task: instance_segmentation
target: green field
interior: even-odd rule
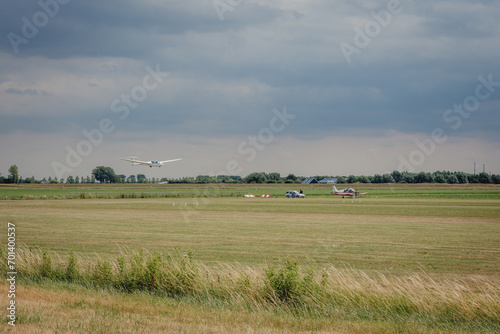
[[[8,222],[15,223],[17,248],[39,254],[41,249],[49,251],[56,262],[65,263],[73,250],[84,268],[100,259],[115,262],[119,253],[134,254],[144,249],[148,252],[172,252],[176,249],[192,254],[194,261],[207,270],[207,277],[242,276],[241,272],[255,272],[255,291],[260,291],[267,263],[280,263],[287,258],[295,259],[304,272],[311,270],[317,273],[318,281],[322,272],[329,272],[331,286],[345,285],[347,290],[362,286],[362,291],[370,291],[384,277],[392,284],[384,283],[399,291],[404,282],[423,279],[423,296],[440,299],[431,293],[438,286],[452,294],[462,295],[464,286],[471,301],[485,296],[482,286],[495,287],[487,291],[489,298],[500,295],[500,187],[491,185],[354,185],[356,189],[370,192],[366,197],[352,199],[329,195],[330,186],[280,185],[98,185],[14,187],[0,187],[0,221],[5,232]],[[498,299],[483,307],[483,300],[474,304],[473,321],[453,320],[455,306],[446,304],[440,314],[450,312],[450,319],[430,316],[422,323],[420,311],[395,311],[392,315],[381,316],[379,310],[371,315],[359,316],[369,305],[353,306],[352,317],[346,309],[343,320],[333,319],[330,310],[337,310],[331,299],[313,303],[319,305],[306,315],[283,306],[249,307],[233,302],[212,302],[217,297],[185,297],[183,306],[156,295],[140,297],[143,303],[157,303],[191,323],[208,312],[227,312],[228,316],[208,324],[206,328],[184,327],[185,332],[217,332],[234,322],[242,325],[236,332],[247,332],[244,328],[267,332],[286,332],[331,331],[335,328],[342,332],[431,332],[435,331],[494,332],[500,328],[500,307]],[[48,284],[46,280],[26,279],[22,289],[47,294],[57,291],[71,300],[90,300],[85,289],[56,282]],[[39,320],[34,321],[48,332],[55,328],[47,321],[53,316],[37,308]],[[300,188],[307,194],[305,199],[284,199],[285,190]],[[120,310],[117,317],[110,315],[100,319],[106,324],[114,324],[120,317],[135,316],[133,311]],[[103,298],[113,299],[133,298],[123,303],[136,303],[138,297],[117,295],[109,290]],[[242,198],[243,194],[272,194],[274,198]],[[68,308],[68,317],[91,310]],[[160,316],[152,310],[147,315],[156,324]],[[26,329],[33,321],[26,315]],[[149,331],[154,332],[161,327],[150,326]]]
[[[264,194],[269,194],[275,197],[284,197],[286,190],[294,190],[303,189],[308,197],[329,197],[333,186],[315,184],[311,185],[291,184],[163,184],[83,184],[39,185],[0,185],[0,200],[41,199],[116,198],[166,198],[187,197],[191,198],[202,197],[241,197],[245,194],[259,195]],[[500,199],[500,185],[464,184],[466,185],[429,184],[355,184],[355,188],[363,192],[368,191],[369,198],[420,198],[477,199]],[[348,185],[337,185],[338,190]]]

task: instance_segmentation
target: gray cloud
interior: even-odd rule
[[[36,96],[40,95],[47,96],[48,94],[47,92],[42,90],[42,91],[39,92],[38,90],[29,88],[25,89],[9,88],[4,90],[6,93],[20,95],[29,95]]]
[[[271,21],[282,14],[280,10],[257,4],[247,4],[245,10],[235,11],[222,25],[210,1],[202,2],[192,0],[163,2],[149,1],[138,3],[134,1],[73,1],[64,5],[60,5],[56,15],[40,28],[34,38],[28,38],[28,43],[19,45],[20,56],[44,56],[54,58],[62,58],[80,56],[102,56],[140,58],[151,56],[168,41],[168,36],[182,36],[191,32],[204,34],[208,33],[242,29],[247,26]],[[44,10],[30,1],[19,1],[9,4],[9,10],[0,13],[1,29],[4,35],[11,32],[23,37],[23,16],[33,25],[35,14]],[[7,52],[12,52],[12,46],[4,40],[0,47]]]
[[[81,130],[96,127],[102,118],[111,118],[117,130],[107,137],[108,141],[123,141],[126,134],[143,137],[150,133],[153,139],[163,133],[211,138],[253,135],[268,123],[272,109],[285,107],[298,117],[282,134],[312,142],[334,135],[358,137],[382,136],[393,131],[408,134],[426,134],[438,127],[444,128],[449,136],[500,141],[498,132],[500,88],[496,89],[457,129],[450,129],[451,123],[443,121],[443,113],[475,92],[479,76],[491,76],[500,83],[500,25],[498,21],[500,5],[498,1],[401,1],[402,11],[347,63],[339,47],[342,42],[354,44],[356,30],[375,20],[372,12],[385,10],[388,3],[373,1],[245,1],[226,13],[221,21],[211,1],[88,1],[72,1],[65,5],[27,42],[18,45],[19,53],[15,54],[8,38],[9,33],[22,34],[23,17],[33,21],[33,15],[43,9],[34,1],[9,1],[0,14],[0,130],[4,134],[19,131],[72,134],[76,139]],[[121,121],[111,109],[111,103],[142,83],[147,67],[158,65],[170,75]]]

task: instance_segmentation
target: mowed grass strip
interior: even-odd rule
[[[89,200],[83,201],[76,200],[22,201],[0,201],[0,207],[9,207],[26,208],[35,207],[61,210],[68,209],[88,208],[90,206],[95,210],[114,210],[119,209],[142,210],[181,210],[183,206],[188,206],[187,211],[195,211],[199,210],[229,212],[227,211],[248,212],[293,213],[357,214],[367,215],[437,216],[448,217],[485,217],[500,218],[500,200],[486,199],[442,199],[358,198],[354,199],[331,196],[326,198],[313,198],[299,199],[277,198],[213,198],[199,197],[163,198],[159,199],[151,198],[122,199],[118,200],[108,199]]]
[[[452,275],[479,274],[497,275],[500,261],[500,202],[493,200],[399,200],[372,199],[354,200],[338,198],[289,199],[199,198],[187,198],[173,201],[169,199],[34,201],[0,201],[1,220],[17,223],[17,241],[29,247],[41,247],[56,251],[65,257],[72,249],[79,254],[106,258],[126,249],[144,248],[155,250],[178,248],[195,251],[195,258],[209,263],[232,262],[254,265],[289,255],[316,265],[330,264],[353,267],[371,272],[380,271],[399,274],[423,270],[430,273]]]
[[[308,198],[313,197],[331,197],[332,185],[314,184],[310,185],[294,184],[226,184],[219,184],[51,184],[47,185],[35,184],[22,184],[18,185],[0,184],[0,200],[23,199],[75,199],[98,198],[171,198],[184,197],[188,198],[201,197],[241,197],[245,194],[259,195],[267,194],[283,198],[287,190],[297,190],[302,189]],[[413,199],[417,198],[450,199],[500,199],[500,185],[490,184],[463,184],[455,185],[434,183],[436,184],[349,184],[361,192],[368,192],[367,198],[404,198]],[[340,183],[336,188],[341,189],[350,185]]]

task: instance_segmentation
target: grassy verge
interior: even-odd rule
[[[274,184],[207,184],[203,185],[173,184],[104,184],[98,185],[94,184],[34,185],[23,184],[21,185],[0,185],[0,200],[29,200],[52,199],[110,199],[133,198],[206,198],[229,197],[241,197],[245,194],[258,195],[267,194],[276,197],[284,197],[287,190],[297,190],[302,189],[308,198],[313,197],[331,197],[332,185]],[[354,184],[353,187],[360,191],[368,192],[367,198],[404,198],[465,199],[500,199],[500,185],[472,184],[455,185],[437,184]],[[349,186],[345,184],[336,186],[340,189]]]
[[[194,260],[189,253],[178,251],[171,253],[149,252],[143,249],[122,254],[113,259],[101,260],[82,258],[72,253],[64,261],[54,253],[38,249],[32,250],[20,248],[17,257],[17,270],[22,283],[29,285],[48,286],[73,285],[89,291],[101,291],[115,295],[133,295],[137,293],[195,306],[190,317],[197,317],[197,307],[219,311],[227,311],[258,315],[273,315],[274,321],[292,319],[315,323],[318,329],[324,330],[325,322],[332,321],[346,324],[364,324],[363,328],[390,328],[405,332],[431,332],[437,329],[444,332],[500,332],[500,292],[495,279],[478,276],[460,280],[436,280],[422,273],[390,278],[380,273],[377,277],[369,276],[361,271],[350,269],[339,269],[332,266],[313,268],[288,257],[261,266],[249,267],[225,264],[215,268]],[[277,328],[288,330],[287,325],[277,324]],[[5,254],[0,254],[3,262]],[[82,305],[72,304],[77,308]]]
[[[133,198],[66,200],[0,200],[0,219],[5,236],[8,221],[16,225],[19,322],[13,332],[27,333],[82,332],[107,333],[111,332],[282,333],[305,332],[346,333],[433,333],[499,332],[500,200],[494,198],[457,198],[472,190],[481,195],[497,188],[468,185],[454,189],[439,185],[390,185],[366,185],[369,196],[353,200],[329,195],[330,186],[303,188],[308,197],[304,200],[282,198],[285,190],[276,185],[233,186],[217,189],[161,185],[159,189],[102,185],[89,188],[79,185],[73,188],[16,188],[7,191],[32,192],[86,193],[91,191],[129,194],[143,192],[178,192],[178,198]],[[279,194],[280,198],[231,198],[231,192]],[[0,289],[9,291],[4,279]],[[190,254],[175,249],[194,250]],[[7,189],[0,186],[0,196]]]
[[[176,201],[157,199],[48,201],[0,201],[0,221],[16,223],[18,245],[46,248],[65,256],[72,250],[83,256],[99,256],[104,259],[115,257],[117,252],[142,246],[152,251],[161,251],[176,248],[195,251],[196,258],[207,264],[220,262],[258,265],[269,260],[281,258],[286,254],[301,259],[307,258],[320,266],[331,264],[339,266],[345,264],[367,272],[382,271],[397,275],[420,271],[422,267],[431,275],[498,275],[500,223],[500,201],[458,200],[399,200],[367,199],[359,203],[339,198],[327,199],[316,198],[308,200],[280,199],[217,198],[199,202],[199,207],[189,200]],[[0,229],[7,233],[6,224],[1,224]]]

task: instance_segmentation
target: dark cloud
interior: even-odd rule
[[[47,15],[47,10],[31,1],[11,1],[7,9],[0,13],[0,31],[6,36],[11,33],[26,39],[27,43],[18,43],[18,56],[43,56],[53,58],[60,58],[84,56],[101,56],[138,58],[147,57],[163,47],[170,36],[180,36],[192,32],[202,34],[242,29],[249,26],[272,21],[281,15],[281,10],[255,4],[245,4],[245,9],[232,12],[222,22],[210,1],[202,2],[192,0],[163,2],[109,1],[73,1],[66,4],[49,7],[54,15]],[[13,52],[12,43],[5,37],[0,45],[1,49],[6,52]],[[24,34],[27,30],[31,35],[31,25],[37,30],[31,37]],[[36,21],[40,17],[48,18],[37,26]]]
[[[17,101],[11,101],[9,117],[2,116],[3,132],[19,127],[35,131],[42,129],[65,131],[75,125],[85,129],[96,125],[102,117],[116,118],[108,105],[122,93],[129,93],[133,86],[121,80],[135,70],[136,82],[141,82],[145,72],[113,63],[110,59],[132,59],[147,66],[158,64],[171,73],[166,84],[140,104],[125,121],[117,121],[117,132],[140,132],[145,131],[205,135],[250,135],[267,124],[272,109],[286,106],[298,119],[286,130],[297,135],[313,138],[334,133],[381,133],[388,128],[409,133],[426,133],[443,124],[442,113],[474,92],[478,76],[492,74],[496,81],[500,81],[499,55],[500,35],[497,20],[500,8],[498,1],[421,1],[417,2],[401,1],[404,10],[348,63],[340,51],[340,42],[353,43],[356,33],[354,29],[374,20],[370,11],[384,10],[384,3],[353,1],[318,1],[293,8],[285,2],[273,1],[266,3],[244,1],[220,18],[210,1],[77,1],[73,0],[59,9],[28,43],[19,45],[19,54],[14,54],[7,36],[10,32],[22,35],[23,16],[31,22],[41,7],[33,1],[11,1],[0,14],[1,52],[10,55],[9,69],[0,69],[0,81],[5,96],[45,97],[56,106],[53,117],[29,118],[29,105],[16,107]],[[475,117],[468,119],[456,134],[486,132],[494,138],[498,132],[491,124],[499,118],[493,103],[500,98],[498,89]],[[62,105],[55,89],[44,88],[50,76],[57,76],[68,86],[74,85],[74,77],[89,77],[84,86],[95,91],[75,88],[73,94],[81,97],[76,104]],[[34,57],[42,65],[44,59],[68,60],[52,71],[29,74],[25,69]],[[118,86],[98,105],[91,94],[109,87],[110,82]],[[89,58],[104,59],[98,68],[77,65]],[[13,111],[24,107],[19,116]]]
[[[27,89],[8,88],[4,90],[6,93],[20,95],[28,95],[37,96],[41,95],[46,96],[49,94],[47,92],[42,90],[41,92],[38,92],[38,90],[29,88]]]
[[[454,38],[462,40],[469,39],[482,39],[494,37],[498,34],[499,28],[497,23],[500,12],[500,8],[497,1],[472,1],[441,1],[432,5],[425,2],[415,4],[417,11],[423,19],[422,24],[422,32],[427,35],[436,38]]]

